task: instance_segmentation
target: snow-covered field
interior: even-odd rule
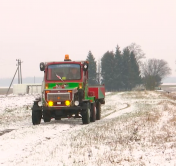
[[[176,102],[171,94],[167,95],[161,92],[141,91],[134,91],[132,92],[110,92],[106,93],[106,101],[105,105],[102,105],[102,119],[93,123],[86,125],[82,125],[81,119],[63,119],[59,121],[52,120],[49,124],[43,122],[39,125],[33,126],[31,120],[31,107],[36,95],[26,95],[20,96],[10,95],[7,97],[0,95],[0,165],[29,166],[35,165],[48,166],[70,166],[72,165],[89,166],[133,165],[133,166],[140,165],[140,166],[147,165],[163,165],[176,166]]]

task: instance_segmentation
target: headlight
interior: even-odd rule
[[[74,103],[76,107],[77,106],[79,105],[79,101],[75,101]]]
[[[40,100],[38,103],[38,106],[42,106],[42,102]]]
[[[53,106],[53,101],[49,101],[48,104],[49,106]]]
[[[70,101],[68,100],[66,100],[65,103],[66,106],[69,106],[70,105]]]

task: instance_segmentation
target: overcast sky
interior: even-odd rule
[[[85,60],[90,49],[96,59],[96,60],[100,59],[106,51],[115,51],[116,46],[119,45],[121,51],[132,43],[139,45],[145,54],[146,58],[154,58],[166,60],[172,70],[172,76],[176,76],[176,0],[0,0],[0,78],[14,77],[16,67],[16,59],[20,59],[23,61],[22,66],[22,73],[23,77],[43,76],[43,73],[39,69],[39,63],[43,61],[62,61],[65,54],[69,54],[72,60]]]

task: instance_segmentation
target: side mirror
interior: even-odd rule
[[[89,63],[85,62],[83,64],[83,70],[86,71],[88,70],[88,64]]]
[[[41,62],[40,65],[40,70],[43,71],[45,70],[45,66],[44,62]]]

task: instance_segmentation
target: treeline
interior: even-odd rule
[[[89,62],[89,79],[88,81],[89,85],[95,85],[99,83],[104,84],[105,84],[107,92],[108,91],[113,91],[130,90],[136,86],[137,85],[141,83],[141,78],[140,74],[139,65],[136,58],[135,53],[132,51],[127,47],[121,52],[119,46],[117,46],[116,49],[115,53],[111,51],[108,51],[102,56],[101,61],[99,68],[100,68],[98,73],[96,64],[97,65],[94,57],[90,50],[87,57],[87,59]]]
[[[141,50],[139,46],[134,43],[131,44],[131,45],[124,48],[122,52],[120,51],[120,47],[117,45],[115,52],[111,51],[107,51],[102,57],[100,61],[96,62],[94,56],[90,50],[88,54],[86,61],[87,59],[89,62],[89,77],[88,81],[89,85],[93,85],[104,84],[107,91],[122,91],[131,90],[137,86],[142,85],[147,89],[152,91],[155,87],[160,85],[161,83],[162,78],[170,73],[170,69],[167,65],[167,62],[163,60],[151,59],[150,60],[143,63],[141,61],[142,58],[145,58],[143,51]]]

